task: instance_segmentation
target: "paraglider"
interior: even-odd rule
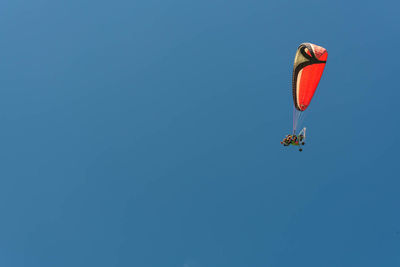
[[[280,143],[286,146],[292,145],[296,146],[300,146],[298,151],[302,151],[301,145],[305,145],[305,141],[306,135],[305,136],[306,130],[306,128],[303,128],[302,131],[301,130],[297,136],[296,134],[290,135],[286,135],[282,142]]]
[[[304,112],[310,104],[322,75],[326,62],[328,54],[326,49],[317,45],[309,43],[302,43],[298,48],[295,57],[293,71],[292,82],[293,104],[294,102],[293,111],[293,130],[292,134],[285,137],[281,143],[285,146],[294,145],[299,146],[299,151],[302,151],[301,146],[305,144],[305,137],[306,128],[304,128],[296,135],[297,128],[300,124]]]

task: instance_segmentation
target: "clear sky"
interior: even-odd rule
[[[154,267],[351,267],[400,266],[400,240],[399,119],[398,115],[399,83],[399,5],[397,1],[314,1],[130,0],[40,0],[34,1],[0,1],[0,78],[0,265],[10,267],[106,267],[115,266]],[[294,57],[298,45],[303,42],[312,42],[327,48],[329,55],[324,74],[304,122],[308,129],[308,142],[301,153],[294,148],[283,148],[279,142],[292,128],[291,76]]]

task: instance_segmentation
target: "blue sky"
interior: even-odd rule
[[[112,1],[66,0],[15,1],[0,2],[1,39],[0,140],[0,265],[9,267],[118,266],[153,267],[241,267],[400,266],[400,232],[398,156],[398,86],[399,3],[392,1],[236,1],[207,0],[199,1],[168,0]],[[325,72],[304,122],[308,129],[308,141],[302,153],[293,148],[283,148],[279,142],[292,128],[291,71],[296,48],[301,42],[312,42],[327,48],[329,55]]]

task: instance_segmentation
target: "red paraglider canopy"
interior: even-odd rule
[[[293,81],[292,81],[294,105],[297,110],[302,111],[306,110],[309,105],[317,87],[323,72],[326,62],[328,54],[326,49],[317,45],[309,43],[302,43],[298,48],[295,58],[293,74]]]

